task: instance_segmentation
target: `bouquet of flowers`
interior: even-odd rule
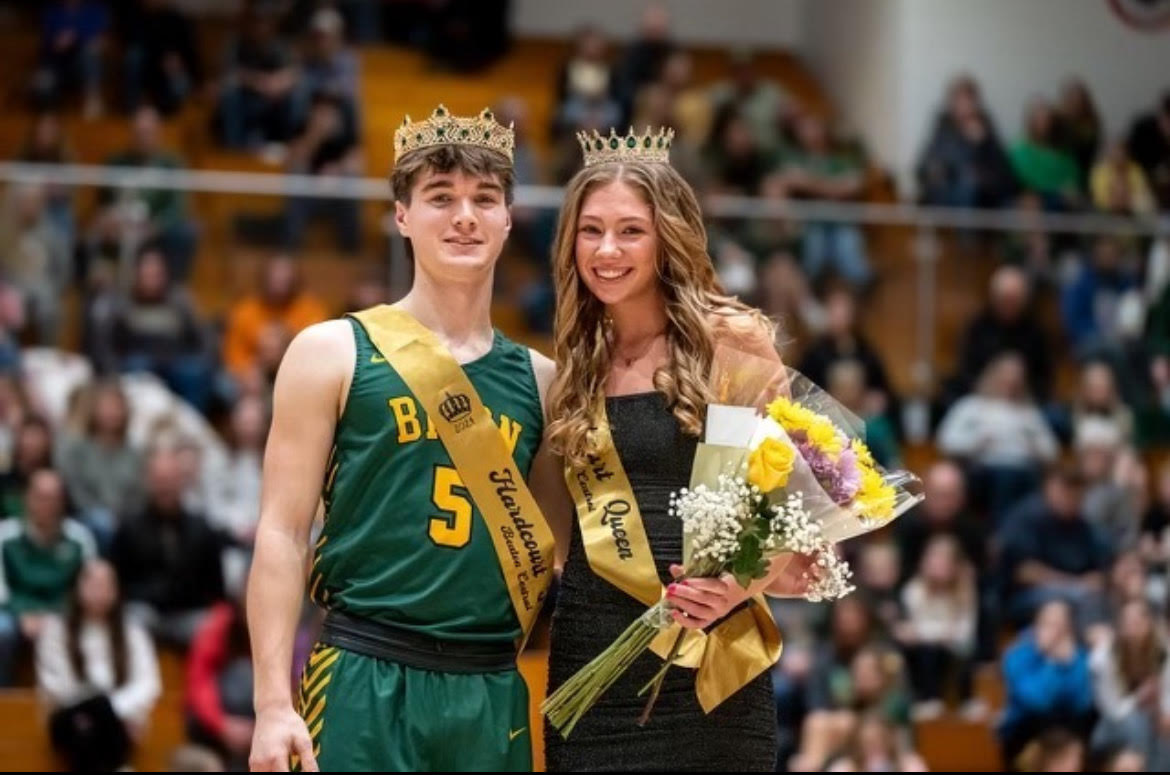
[[[920,479],[908,471],[887,471],[877,464],[864,442],[864,423],[804,376],[769,360],[722,347],[716,353],[713,386],[716,402],[708,406],[705,442],[698,445],[690,485],[671,497],[671,515],[679,517],[684,537],[683,579],[731,574],[744,589],[768,575],[771,563],[795,554],[816,558],[805,598],[816,602],[844,597],[853,590],[849,565],[835,550],[836,544],[886,525],[922,499]],[[547,698],[541,710],[565,737],[601,696],[664,631],[674,628],[679,631],[660,671],[641,691],[651,693],[642,722],[646,721],[667,670],[674,663],[686,632],[672,619],[670,602],[664,598],[631,624],[618,639]]]

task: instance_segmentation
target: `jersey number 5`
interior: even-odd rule
[[[444,513],[430,518],[429,525],[429,537],[438,546],[454,548],[462,548],[470,541],[473,516],[472,501],[456,469],[446,466],[435,466],[432,499],[434,506]]]

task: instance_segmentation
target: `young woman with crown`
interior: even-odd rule
[[[583,481],[588,467],[599,489],[578,500],[567,546],[559,546],[563,568],[551,630],[549,685],[550,693],[606,648],[647,606],[637,595],[663,593],[674,605],[674,619],[683,628],[703,630],[749,604],[755,594],[803,595],[809,558],[775,564],[769,575],[746,590],[729,577],[672,582],[681,573],[682,533],[680,521],[668,513],[670,493],[687,486],[709,399],[707,383],[719,343],[778,362],[772,325],[762,314],[723,293],[709,255],[701,211],[693,190],[668,163],[673,132],[608,134],[581,134],[585,166],[568,184],[552,256],[557,305],[554,337],[557,372],[549,396],[548,444],[564,459],[566,482]],[[713,709],[696,696],[696,670],[676,666],[668,672],[649,723],[639,723],[647,699],[638,691],[657,674],[666,654],[645,653],[565,737],[546,724],[546,755],[549,770],[775,771],[777,747],[775,714],[770,670],[746,667],[731,649],[717,656],[727,690]],[[593,548],[608,541],[627,547],[615,564]],[[580,517],[602,501],[608,505],[601,521]],[[720,648],[711,637],[705,648]]]

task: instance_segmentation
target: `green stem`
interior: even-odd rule
[[[644,726],[649,720],[652,709],[658,697],[666,675],[680,651],[686,633],[686,629],[681,629],[675,640],[662,668],[658,672],[649,684],[647,684],[639,693],[639,697],[652,684],[653,690],[644,710],[638,721],[638,726]]]
[[[652,624],[640,619],[632,623],[613,644],[568,680],[542,704],[542,711],[566,739],[576,724],[607,690],[649,646],[660,630]]]

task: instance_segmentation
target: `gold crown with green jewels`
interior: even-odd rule
[[[611,127],[609,137],[604,137],[595,130],[588,132],[578,132],[577,137],[584,154],[584,166],[610,162],[642,162],[669,163],[669,153],[675,131],[666,127],[653,134],[648,126],[644,134],[636,134],[631,126],[626,135],[619,137]]]
[[[507,128],[496,122],[492,111],[486,108],[474,117],[461,117],[452,115],[441,103],[428,119],[413,123],[407,114],[401,126],[396,130],[394,140],[396,164],[407,153],[421,149],[440,145],[457,144],[478,146],[499,152],[512,161],[513,157],[514,133],[511,125]]]

